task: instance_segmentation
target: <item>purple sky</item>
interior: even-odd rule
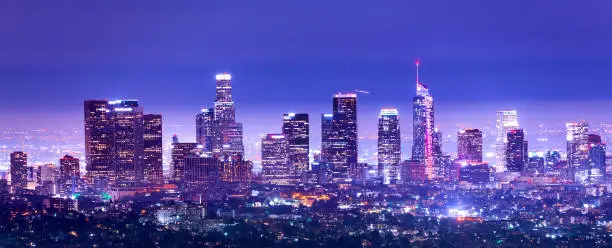
[[[334,92],[360,89],[373,92],[359,97],[360,133],[367,136],[374,131],[377,110],[383,107],[398,107],[402,118],[403,133],[411,133],[411,99],[414,94],[414,58],[422,59],[421,79],[429,85],[436,100],[436,117],[442,128],[472,121],[476,126],[493,120],[495,109],[503,107],[518,108],[536,123],[536,118],[549,118],[559,125],[568,120],[604,118],[611,111],[612,72],[612,2],[605,0],[575,1],[555,0],[475,1],[469,0],[411,1],[407,0],[371,1],[362,0],[342,1],[313,0],[305,1],[270,0],[262,1],[99,1],[9,1],[0,1],[0,126],[81,126],[83,100],[94,98],[139,98],[147,112],[164,114],[168,132],[185,133],[186,139],[192,139],[193,118],[201,106],[212,105],[214,93],[214,73],[227,71],[233,74],[238,114],[251,136],[264,132],[279,132],[282,112],[310,112],[317,133],[320,112],[331,111],[331,97]],[[536,112],[548,113],[550,118]]]

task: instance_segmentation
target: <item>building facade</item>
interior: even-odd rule
[[[287,138],[289,149],[289,159],[294,169],[296,176],[301,177],[309,168],[309,144],[310,140],[309,127],[309,115],[302,113],[288,113],[283,115],[282,133]]]
[[[508,131],[507,138],[507,145],[505,157],[506,157],[506,171],[511,172],[521,172],[525,169],[525,164],[527,160],[526,145],[524,133],[522,129],[513,129]]]
[[[473,162],[482,162],[482,140],[483,136],[481,131],[477,129],[462,129],[458,132],[457,136],[458,156],[458,160],[463,160]]]
[[[501,168],[506,168],[506,157],[507,137],[508,131],[519,128],[517,112],[516,110],[504,110],[502,111],[497,111],[496,118],[496,127],[497,131],[496,146],[496,167]]]
[[[397,109],[382,109],[379,114],[378,129],[378,161],[379,171],[382,171],[383,184],[397,184],[400,180],[400,170],[399,170],[401,159],[401,141],[399,115]]]
[[[261,143],[262,171],[262,179],[264,183],[283,185],[290,185],[295,182],[293,174],[294,175],[289,158],[289,145],[286,136],[281,134],[268,134],[263,139]]]
[[[143,177],[142,183],[146,185],[160,185],[164,183],[163,176],[163,159],[162,122],[162,116],[157,114],[147,114],[143,116],[144,122],[143,134],[144,156],[144,164],[142,169]]]
[[[11,184],[12,192],[19,194],[24,192],[27,190],[28,178],[27,155],[26,153],[20,151],[16,151],[10,154],[10,168]]]

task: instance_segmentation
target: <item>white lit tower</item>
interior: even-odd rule
[[[508,140],[507,135],[510,130],[514,130],[519,129],[518,118],[516,110],[504,110],[500,111],[497,111],[496,118],[496,127],[497,131],[496,146],[496,170],[505,170],[506,166],[506,151]]]
[[[390,109],[386,108],[381,110],[379,115],[378,130],[378,163],[379,171],[383,172],[382,178],[385,184],[395,184],[400,181],[400,172],[399,167],[401,160],[401,141],[400,130],[399,115],[397,109]]]

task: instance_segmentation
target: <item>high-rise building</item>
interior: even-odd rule
[[[238,155],[242,156],[244,154],[243,137],[243,128],[242,123],[232,122],[228,122],[220,125],[220,144],[222,144],[220,147],[220,152],[222,155],[227,154],[234,155]]]
[[[434,177],[429,179],[441,180],[445,179],[445,175],[447,174],[446,170],[447,160],[448,155],[445,155],[442,150],[444,138],[442,132],[438,128],[434,128],[433,137],[433,153],[432,151],[434,164],[432,172],[434,173]]]
[[[215,157],[203,156],[194,153],[187,156],[184,161],[184,180],[189,190],[198,190],[203,189],[207,186],[211,185],[219,181],[220,174],[219,167],[219,159]]]
[[[263,139],[261,145],[262,168],[263,182],[271,184],[288,185],[294,183],[292,170],[289,159],[289,148],[287,138],[281,134],[268,134]]]
[[[60,178],[60,171],[52,164],[44,164],[39,167],[41,176],[41,180],[43,183],[47,182],[51,183],[55,183],[57,181],[56,180]]]
[[[143,134],[143,110],[136,100],[115,100],[108,102],[112,131],[113,142],[112,143],[112,161],[115,173],[114,186],[118,188],[134,187],[140,182],[142,182],[144,176],[142,170],[144,157]]]
[[[289,159],[292,164],[293,168],[296,173],[296,176],[301,177],[303,173],[309,169],[309,118],[308,114],[287,113],[283,115],[283,121],[282,132],[287,139],[289,148]]]
[[[567,155],[568,165],[575,171],[579,171],[584,169],[588,167],[588,153],[589,149],[588,132],[588,122],[567,122],[566,125]]]
[[[507,137],[506,160],[506,170],[510,172],[522,172],[525,166],[527,154],[525,150],[525,138],[524,133],[522,129],[513,129],[508,131]]]
[[[519,128],[518,119],[516,110],[505,110],[501,111],[497,111],[496,118],[496,127],[497,131],[496,146],[496,161],[497,159],[496,168],[506,168],[506,162],[507,160],[505,156],[506,154],[507,142],[507,135],[508,131]]]
[[[413,136],[412,159],[414,160],[423,161],[425,165],[427,178],[431,180],[437,177],[434,166],[433,142],[434,134],[434,109],[433,98],[430,94],[427,86],[420,81],[418,77],[418,69],[420,65],[420,60],[416,61],[417,70],[416,91],[417,95],[413,99]]]
[[[143,172],[143,183],[146,185],[158,185],[163,184],[163,165],[162,156],[163,152],[162,145],[163,145],[162,138],[162,116],[157,114],[147,114],[143,116],[144,127],[143,132],[144,158]]]
[[[216,74],[216,96],[214,104],[214,119],[217,121],[222,123],[227,122],[235,122],[235,108],[232,95],[231,76],[229,73]]]
[[[357,120],[357,95],[353,93],[339,93],[334,95],[333,102],[333,114],[331,144],[332,153],[335,157],[334,161],[327,161],[333,163],[333,171],[332,180],[336,183],[345,183],[351,181],[350,168],[356,165],[358,160],[358,143]]]
[[[334,123],[333,118],[333,114],[323,113],[321,116],[321,147],[320,162],[331,162],[336,161],[336,152],[333,146],[336,135],[334,135],[334,129],[333,127]]]
[[[172,155],[171,167],[172,173],[171,180],[175,183],[179,183],[183,181],[185,177],[185,161],[193,152],[197,147],[197,143],[177,143],[172,143],[172,149],[171,151]]]
[[[243,135],[243,129],[242,124],[235,121],[235,108],[232,95],[231,76],[229,73],[216,74],[216,98],[214,104],[214,114],[215,130],[213,130],[218,136],[213,143],[213,152],[222,154],[219,156],[222,157],[226,154],[242,156],[244,154]]]
[[[482,162],[482,132],[477,129],[462,129],[458,132],[457,136],[458,156],[458,160],[463,160],[473,162]]]
[[[547,174],[551,174],[559,170],[557,169],[559,168],[555,168],[555,164],[556,166],[561,160],[561,153],[558,151],[553,151],[555,150],[551,151],[547,151],[545,155],[544,156],[544,170]]]
[[[22,193],[26,191],[28,182],[27,177],[28,179],[27,155],[26,153],[20,151],[16,151],[10,154],[10,170],[12,193]]]
[[[92,181],[95,189],[100,190],[106,189],[110,186],[114,188],[127,188],[137,186],[145,181],[145,171],[150,169],[147,163],[156,159],[148,160],[150,154],[145,154],[144,134],[145,124],[143,109],[136,100],[86,100],[84,104],[85,122],[85,150],[87,175]],[[161,132],[161,118],[158,114],[147,117],[150,121],[147,126],[151,132]],[[149,144],[157,147],[148,151],[157,150],[155,156],[161,156],[159,139],[162,135],[157,135],[154,142]]]
[[[217,130],[214,117],[214,108],[203,108],[201,113],[196,116],[196,139],[198,144],[202,145],[205,152],[212,152],[216,146],[215,144],[217,135],[215,130]]]
[[[69,155],[65,155],[64,157],[60,159],[60,178],[62,178],[62,180],[69,180],[76,179],[80,178],[80,174],[79,159]]]
[[[606,171],[606,145],[602,141],[600,136],[593,134],[589,134],[587,140],[588,138],[588,166],[586,170],[586,174],[588,177],[588,181],[593,183],[602,182],[605,177]]]
[[[401,160],[401,141],[399,115],[397,109],[382,109],[379,114],[378,131],[378,164],[379,168],[382,168],[383,176],[383,183],[388,184],[397,184],[400,180],[400,170],[399,168]]]
[[[251,182],[252,174],[253,162],[246,160],[245,161],[241,155],[235,155],[231,156],[227,155],[221,160],[220,173],[220,180],[224,182],[231,183],[235,183],[248,184]]]
[[[85,152],[87,176],[94,181],[102,180],[103,181],[110,181],[114,176],[114,171],[111,157],[112,155],[112,147],[113,139],[111,127],[111,122],[109,114],[109,108],[108,101],[104,100],[87,100],[84,102]]]
[[[60,193],[68,193],[75,192],[77,187],[80,176],[80,170],[79,159],[68,155],[66,155],[60,159],[60,180],[58,185]]]

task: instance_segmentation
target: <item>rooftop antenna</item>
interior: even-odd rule
[[[416,66],[416,79],[417,85],[420,81],[419,80],[419,73],[420,59],[417,58],[415,62]]]

